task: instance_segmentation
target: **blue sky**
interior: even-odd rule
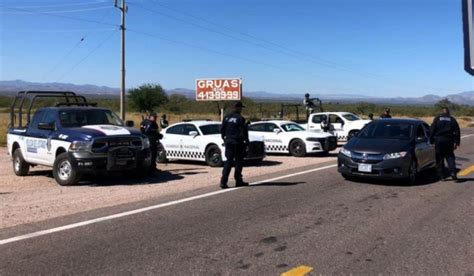
[[[194,88],[194,79],[204,77],[243,77],[244,91],[267,91],[280,93],[345,94],[361,94],[371,96],[421,96],[427,94],[445,95],[474,89],[473,78],[463,71],[461,0],[201,0],[130,0],[127,18],[127,88],[150,82],[160,83],[166,88]],[[120,82],[120,34],[117,26],[120,21],[119,11],[113,8],[113,0],[0,0],[0,80],[24,79],[28,81],[51,82],[55,81],[118,87]]]

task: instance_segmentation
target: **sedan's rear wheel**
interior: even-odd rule
[[[214,145],[212,145],[208,147],[205,153],[205,156],[206,162],[209,166],[214,167],[219,167],[223,165],[222,156],[221,150],[220,150],[218,146]]]

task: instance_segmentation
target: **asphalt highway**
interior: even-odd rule
[[[148,210],[95,222],[89,224],[0,244],[0,275],[37,274],[145,274],[168,275],[276,275],[302,265],[313,268],[312,274],[352,273],[357,274],[443,274],[472,275],[474,271],[474,175],[466,176],[459,184],[452,181],[438,182],[432,173],[423,174],[416,185],[410,186],[400,181],[384,181],[352,182],[344,180],[337,172],[334,163],[320,165],[321,169],[311,168],[260,176],[249,181],[271,180],[243,188],[235,189],[187,201],[181,201]],[[116,207],[87,214],[88,218],[110,215],[179,199],[158,198],[147,202]],[[474,164],[474,135],[463,139],[461,148],[456,152],[458,166],[463,169]],[[40,223],[34,230],[44,230],[84,220],[84,214]],[[31,225],[0,231],[0,239],[4,240],[33,231]],[[219,190],[217,185],[214,190],[197,191],[195,195],[183,195],[184,198]],[[463,135],[474,133],[471,129]],[[313,171],[299,173],[309,169]]]

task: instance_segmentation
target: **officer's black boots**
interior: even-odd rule
[[[221,189],[225,189],[230,188],[225,184],[220,184],[220,187]]]
[[[240,181],[236,183],[236,187],[250,186],[249,185],[249,183],[242,181]]]

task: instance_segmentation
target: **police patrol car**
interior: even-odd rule
[[[320,113],[315,113],[311,114],[308,120],[308,123],[302,126],[310,131],[321,132],[323,131],[322,126],[324,123],[326,118],[330,117],[329,118],[330,127],[329,132],[330,133],[337,136],[338,142],[346,142],[355,135],[366,125],[372,121],[368,120],[364,120],[355,114],[347,112],[322,112]]]
[[[330,134],[322,132],[319,133],[306,131],[303,127],[296,123],[289,121],[281,121],[276,120],[272,121],[263,121],[252,123],[249,127],[249,133],[255,136],[263,136],[267,153],[289,153],[294,156],[298,157],[302,157],[309,153],[315,153],[328,152],[335,149],[337,146],[337,138]]]
[[[172,160],[187,160],[204,161],[209,165],[213,167],[221,166],[226,159],[224,154],[225,150],[224,143],[220,134],[221,123],[216,121],[191,121],[174,124],[162,131],[163,137],[161,141],[161,147],[158,156],[158,161],[162,163]],[[250,141],[247,151],[245,159],[257,163],[262,161],[265,156],[265,146],[262,138],[249,137]]]
[[[7,136],[8,153],[12,156],[14,173],[19,176],[27,175],[31,166],[41,165],[52,167],[55,180],[61,185],[71,185],[76,184],[84,173],[93,173],[115,171],[133,171],[143,176],[150,166],[151,156],[148,139],[136,129],[124,127],[123,123],[114,113],[107,109],[95,107],[95,104],[87,103],[86,99],[71,92],[28,91],[18,93],[14,100],[11,110],[10,126]],[[30,115],[33,104],[38,98],[60,98],[66,101],[53,107],[38,108],[30,120]],[[24,105],[30,103],[26,114],[22,114]],[[16,112],[16,106],[19,100],[18,114]],[[23,121],[23,115],[26,115],[26,122]]]

